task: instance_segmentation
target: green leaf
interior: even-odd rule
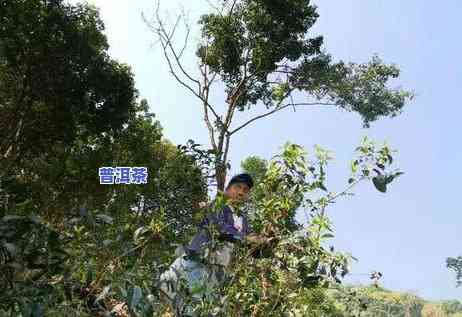
[[[351,170],[353,174],[357,172],[358,167],[359,163],[358,160],[354,160],[356,161],[352,161],[351,164]]]
[[[394,178],[400,177],[399,176],[404,174],[404,172],[397,172],[394,174]]]
[[[388,153],[387,157],[389,161],[390,165],[391,164],[393,163],[393,159],[391,155],[389,154]]]
[[[377,190],[381,192],[385,193],[387,188],[386,189],[387,182],[386,177],[382,175],[378,175],[380,176],[373,177],[372,181]]]
[[[89,267],[87,272],[86,273],[86,283],[87,285],[91,283],[93,280],[95,276],[95,272],[94,272],[93,268]]]
[[[388,184],[390,183],[396,178],[405,173],[401,172],[396,172],[398,173],[391,174],[385,177],[385,181],[387,185]]]

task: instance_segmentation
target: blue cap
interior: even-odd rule
[[[246,183],[250,190],[253,186],[254,185],[252,177],[247,173],[241,173],[243,174],[239,174],[232,177],[228,184],[228,187],[236,183]]]

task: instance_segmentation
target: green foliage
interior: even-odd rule
[[[129,67],[112,60],[107,53],[108,46],[106,38],[102,32],[104,27],[97,11],[94,7],[84,4],[70,5],[62,1],[31,0],[9,1],[1,0],[0,5],[1,10],[0,19],[0,103],[1,107],[0,126],[1,135],[0,154],[9,160],[2,161],[2,173],[7,173],[6,163],[15,160],[26,160],[48,150],[52,143],[57,142],[67,145],[72,144],[79,134],[85,143],[90,135],[105,132],[117,133],[135,110],[136,91],[134,87],[134,79]]]
[[[227,282],[215,291],[219,295],[217,300],[207,299],[197,305],[197,309],[203,313],[207,311],[217,311],[224,316],[258,316],[262,315],[279,316],[343,316],[342,306],[333,299],[327,290],[337,287],[347,273],[352,256],[346,253],[335,251],[332,246],[326,247],[328,240],[333,237],[332,225],[326,213],[327,208],[339,197],[345,194],[334,194],[328,191],[325,184],[327,165],[331,157],[331,153],[316,145],[313,159],[308,159],[303,148],[294,144],[286,144],[281,154],[276,156],[268,163],[256,157],[250,157],[242,163],[246,170],[260,175],[251,204],[252,213],[251,221],[255,231],[270,241],[267,245],[256,247],[241,245],[235,252],[235,257],[231,265]],[[358,149],[358,170],[361,174],[360,180],[371,180],[373,176],[363,176],[363,167],[372,162],[384,163],[383,170],[388,172],[392,151],[385,146],[379,148],[367,138]],[[296,210],[304,209],[310,212],[310,222],[305,227],[295,221]],[[209,251],[214,249],[215,245],[209,247]],[[383,161],[385,155],[388,161]]]
[[[455,271],[456,275],[456,280],[457,286],[458,286],[462,285],[462,256],[458,256],[460,257],[452,258],[447,258],[446,263],[447,267],[452,270]]]
[[[213,12],[202,15],[198,22],[201,33],[196,54],[199,59],[200,78],[189,73],[182,64],[181,59],[189,38],[190,28],[186,26],[186,38],[182,49],[177,51],[172,41],[181,16],[169,31],[156,10],[154,23],[147,22],[160,42],[171,73],[180,84],[199,98],[204,107],[204,120],[210,136],[212,152],[215,157],[213,163],[218,190],[223,191],[227,172],[229,146],[232,135],[256,121],[264,118],[289,107],[316,106],[332,106],[360,114],[364,127],[369,127],[370,123],[384,116],[394,117],[400,113],[406,102],[413,98],[413,93],[402,89],[390,87],[390,83],[400,76],[398,66],[384,64],[378,56],[373,56],[370,62],[361,64],[336,61],[323,49],[323,36],[310,38],[309,34],[319,15],[310,0],[226,0],[217,2]],[[227,107],[222,116],[209,101],[212,84],[217,80],[222,82],[225,89]],[[267,110],[234,127],[233,121],[236,111],[244,111],[262,102]],[[383,192],[395,176],[376,176],[374,184]]]
[[[294,77],[291,78],[294,88],[314,94],[317,98],[336,105],[348,111],[358,112],[363,118],[364,126],[368,127],[370,123],[383,116],[389,116],[393,117],[400,114],[406,101],[413,98],[413,93],[399,89],[391,89],[386,86],[389,81],[400,76],[397,66],[384,64],[379,57],[374,56],[370,62],[365,64],[346,63],[342,62],[332,63],[332,58],[328,55],[322,54],[310,59],[305,59],[295,71]]]
[[[21,310],[40,310],[41,308],[35,300],[39,298],[46,298],[51,302],[56,301],[50,293],[51,285],[46,284],[48,280],[54,280],[55,276],[63,270],[64,262],[69,258],[69,254],[62,248],[66,237],[50,228],[38,218],[33,216],[15,216],[11,215],[0,218],[0,249],[1,253],[0,268],[3,273],[1,278],[2,296],[0,303],[0,309],[6,309],[16,304],[20,305]]]
[[[382,288],[377,288],[373,286],[369,287],[356,287],[349,286],[345,287],[339,287],[331,291],[330,295],[341,308],[343,312],[343,316],[360,316],[375,317],[402,316],[421,317],[424,304],[423,300],[411,294],[392,292]]]
[[[194,224],[203,214],[194,207],[205,199],[212,156],[223,149],[201,150],[193,140],[177,147],[162,138],[162,129],[144,100],[139,101],[130,68],[109,58],[103,24],[95,8],[85,4],[71,5],[59,0],[0,1],[0,212],[0,316],[150,316],[161,313],[164,307],[157,296],[155,286],[160,274],[173,259],[175,247],[187,241],[194,229]],[[352,165],[352,174],[346,191],[336,194],[327,189],[326,174],[330,153],[317,145],[311,160],[300,146],[288,143],[269,163],[254,156],[242,164],[257,180],[250,205],[252,226],[270,242],[260,247],[239,246],[229,278],[212,300],[200,303],[201,312],[216,310],[226,315],[323,316],[343,316],[342,308],[326,291],[341,282],[353,257],[325,246],[334,233],[326,209],[360,180],[369,180],[382,192],[401,172],[388,170],[392,162],[391,150],[386,146],[380,148],[365,138]],[[410,93],[386,88],[388,79],[398,77],[396,67],[384,65],[377,59],[366,65],[335,63],[321,50],[322,38],[305,39],[305,35],[318,18],[315,8],[305,0],[278,1],[246,0],[237,2],[231,13],[223,15],[211,14],[201,18],[204,41],[197,54],[213,70],[221,75],[229,92],[244,77],[244,90],[237,100],[239,109],[262,100],[267,107],[277,107],[295,90],[303,90],[318,101],[331,101],[343,108],[359,112],[367,124],[380,116],[397,114]],[[148,185],[99,185],[97,171],[101,166],[147,166],[149,173]],[[295,213],[302,209],[310,213],[310,223],[305,227],[295,221]],[[288,81],[272,84],[269,77],[282,70],[287,70]],[[214,236],[203,259],[221,244]],[[217,208],[225,201],[218,199]]]
[[[263,179],[267,171],[268,165],[267,161],[260,158],[256,156],[251,156],[247,158],[241,163],[241,169],[245,172],[250,174],[256,184],[260,183]]]
[[[241,168],[244,172],[249,173],[252,177],[254,181],[254,186],[251,192],[251,201],[257,201],[258,197],[262,197],[262,192],[264,189],[257,185],[263,180],[266,173],[268,169],[268,162],[265,160],[256,156],[250,156],[244,160],[241,164]],[[246,206],[247,211],[250,215],[252,213],[254,208],[248,208],[251,206]]]
[[[462,313],[462,302],[461,302],[457,300],[451,300],[449,301],[445,301],[441,303],[441,306],[443,310],[446,314],[451,314]]]
[[[395,116],[400,113],[406,101],[412,98],[413,94],[405,90],[388,88],[388,83],[399,76],[399,69],[393,65],[386,65],[375,55],[370,62],[364,64],[333,62],[332,57],[323,50],[323,36],[308,39],[307,35],[319,16],[314,5],[308,0],[280,0],[276,1],[258,0],[243,0],[239,1],[225,1],[223,12],[203,15],[199,22],[202,30],[201,42],[197,54],[203,64],[207,65],[214,72],[220,75],[226,86],[229,94],[234,91],[238,85],[243,83],[242,93],[238,96],[237,105],[240,110],[261,101],[269,108],[281,106],[297,90],[304,92],[314,104],[333,104],[343,109],[359,113],[362,117],[365,127],[382,116]]]
[[[351,169],[352,175],[348,182],[351,183],[350,184],[362,179],[371,179],[376,189],[381,192],[385,193],[387,189],[387,185],[391,183],[394,179],[403,174],[404,173],[398,170],[390,171],[385,171],[386,165],[390,165],[394,162],[392,156],[393,152],[386,143],[379,149],[377,149],[375,144],[365,136],[360,146],[356,148],[357,153],[362,156],[360,158],[351,162]]]
[[[304,53],[311,51],[317,52],[323,39],[319,38],[308,41],[300,40],[317,19],[314,6],[307,5],[307,1],[293,0],[295,1],[240,1],[236,4],[233,13],[226,15],[212,14],[204,15],[199,22],[202,26],[203,38],[209,40],[208,47],[204,45],[199,48],[198,56],[218,73],[222,74],[229,84],[236,81],[240,74],[240,66],[247,65],[249,70],[261,79],[265,78],[267,74],[275,70],[275,63],[286,57],[292,60],[296,60]]]
[[[78,142],[59,154],[52,150],[23,165],[23,169],[29,177],[22,179],[20,173],[2,184],[2,193],[9,195],[8,203],[1,206],[5,215],[0,238],[6,261],[2,264],[10,273],[4,282],[10,291],[3,294],[2,303],[15,303],[18,310],[22,302],[38,306],[48,314],[51,309],[59,315],[64,313],[64,308],[79,311],[110,311],[118,302],[130,299],[132,313],[153,310],[157,307],[146,299],[152,288],[151,283],[173,256],[174,244],[184,242],[193,226],[194,206],[205,197],[205,182],[194,158],[162,139],[158,124],[150,122],[142,113],[129,120],[127,128],[122,131],[117,141],[110,136],[93,139],[91,143]],[[150,173],[149,183],[145,185],[99,185],[97,174],[98,167],[105,166],[147,166]],[[48,233],[43,228],[31,229],[32,221],[21,224],[21,232],[11,223],[18,215],[32,219],[38,214],[41,218],[40,222],[50,230],[50,239],[46,238]],[[96,300],[109,285],[111,290],[101,300]],[[138,300],[139,288],[142,288],[142,298]],[[133,287],[135,294],[124,296],[125,292],[130,293]],[[29,261],[40,268],[29,267]],[[56,308],[57,303],[64,304],[60,309]],[[23,282],[19,282],[22,276],[28,277]],[[27,242],[25,251],[20,247]],[[23,195],[23,191],[34,194]]]
[[[87,5],[70,5],[60,1],[23,0],[1,2],[0,27],[1,49],[0,56],[0,158],[0,267],[1,273],[0,316],[92,316],[116,310],[136,316],[148,316],[159,309],[152,297],[152,282],[172,258],[175,245],[184,241],[194,224],[195,206],[206,197],[206,181],[196,157],[163,139],[161,126],[149,112],[146,100],[138,101],[133,78],[129,68],[110,59],[108,55],[106,39],[102,32],[103,25],[95,8]],[[103,166],[147,166],[149,174],[148,185],[99,185],[98,168]]]
[[[329,291],[329,297],[337,303],[338,307],[342,312],[342,316],[348,317],[349,316],[381,316],[386,317],[390,316],[433,317],[456,317],[460,312],[460,302],[456,300],[439,302],[434,302],[426,301],[412,294],[396,292],[373,286],[368,287],[358,286],[340,286]]]

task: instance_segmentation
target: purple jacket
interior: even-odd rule
[[[243,213],[242,231],[240,232],[234,227],[234,223],[232,211],[229,206],[225,206],[221,212],[213,213],[209,214],[200,224],[198,233],[194,236],[189,244],[184,248],[187,255],[191,255],[198,254],[202,246],[210,240],[210,234],[206,226],[210,223],[215,223],[220,233],[220,239],[227,241],[234,242],[238,240],[242,241],[246,235],[247,235],[252,231],[249,225],[247,216]]]

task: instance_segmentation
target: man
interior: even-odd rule
[[[251,244],[262,244],[268,241],[252,232],[248,222],[247,214],[240,214],[236,207],[247,199],[253,186],[253,181],[250,175],[243,173],[235,176],[230,180],[221,198],[219,194],[214,202],[209,208],[213,210],[201,223],[199,231],[185,248],[185,253],[174,261],[168,270],[161,275],[160,284],[161,293],[174,311],[175,316],[185,316],[192,315],[192,309],[186,302],[181,290],[181,280],[185,280],[188,291],[193,293],[191,298],[198,301],[203,297],[213,296],[209,291],[224,282],[226,274],[226,269],[230,262],[235,242],[239,241]],[[212,226],[218,230],[218,240],[224,243],[223,247],[209,254],[205,263],[199,255],[203,254],[213,236],[211,232]]]

